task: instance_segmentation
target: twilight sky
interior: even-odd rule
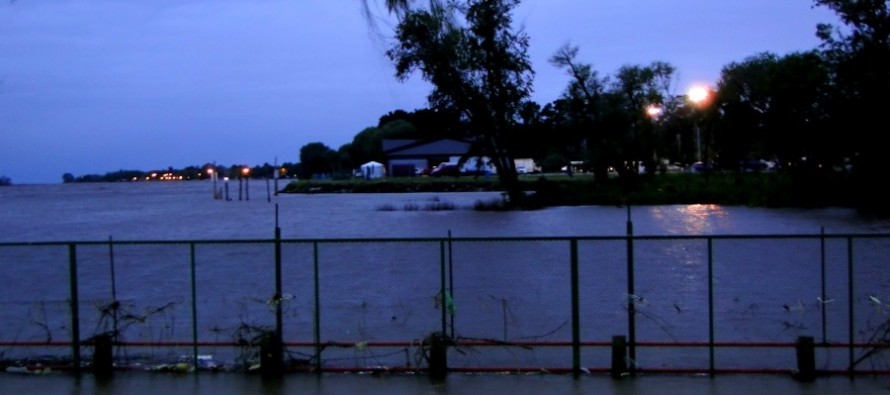
[[[392,29],[379,8],[381,38],[374,34],[363,19],[360,0],[22,0],[0,2],[0,172],[16,183],[59,183],[64,172],[80,175],[113,171],[176,168],[213,162],[223,165],[298,162],[301,146],[319,141],[336,150],[367,126],[375,126],[380,115],[398,109],[409,111],[425,107],[429,87],[418,78],[402,84],[395,80],[393,65],[384,55]],[[591,64],[603,75],[612,75],[621,65],[666,61],[678,68],[675,90],[680,95],[693,83],[715,84],[724,65],[767,50],[779,55],[816,48],[815,25],[820,22],[836,23],[836,17],[824,8],[812,9],[812,0],[524,0],[513,16],[531,36],[530,53],[536,73],[533,99],[543,105],[558,98],[569,79],[546,60],[566,42],[580,47],[579,60]]]

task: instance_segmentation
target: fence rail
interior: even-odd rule
[[[824,374],[890,374],[884,351],[890,346],[890,277],[885,275],[890,254],[890,234],[709,235],[640,236],[628,222],[627,235],[568,237],[283,239],[277,229],[274,238],[257,240],[124,240],[0,243],[0,273],[11,282],[0,294],[0,361],[8,366],[55,357],[59,367],[77,370],[95,363],[101,338],[111,341],[117,366],[167,366],[170,359],[198,370],[222,365],[243,368],[283,360],[281,368],[298,371],[422,371],[435,365],[435,336],[444,338],[447,371],[572,372],[576,377],[585,371],[633,374],[640,372],[787,372],[800,370],[802,343],[811,338],[815,371]],[[270,344],[282,357],[262,361],[260,350]],[[93,350],[92,360],[84,359],[82,350]],[[205,355],[220,356],[211,366]]]

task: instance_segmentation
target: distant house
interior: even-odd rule
[[[387,139],[382,142],[383,153],[388,163],[387,169],[389,175],[396,177],[401,176],[412,176],[416,174],[416,170],[434,167],[443,162],[450,162],[452,157],[459,157],[467,154],[471,144],[469,141],[453,139],[419,140],[397,139]]]

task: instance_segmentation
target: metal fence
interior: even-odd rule
[[[818,374],[890,374],[885,352],[890,340],[890,277],[887,272],[890,244],[889,234],[837,234],[717,236],[637,236],[629,223],[627,236],[587,237],[334,239],[282,239],[279,232],[269,240],[103,241],[0,243],[0,272],[5,280],[0,295],[0,364],[26,370],[38,366],[79,369],[95,364],[101,345],[107,344],[116,367],[177,370],[252,369],[264,362],[265,341],[281,339],[283,368],[292,371],[426,371],[435,361],[436,338],[442,341],[448,372],[526,372],[635,374],[639,372],[791,372],[801,369],[801,352],[811,351]]]

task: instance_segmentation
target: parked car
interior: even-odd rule
[[[688,169],[690,173],[700,173],[713,170],[713,165],[710,163],[694,162],[696,163],[691,164]]]
[[[460,169],[458,165],[454,163],[442,163],[430,172],[430,176],[460,176]]]

